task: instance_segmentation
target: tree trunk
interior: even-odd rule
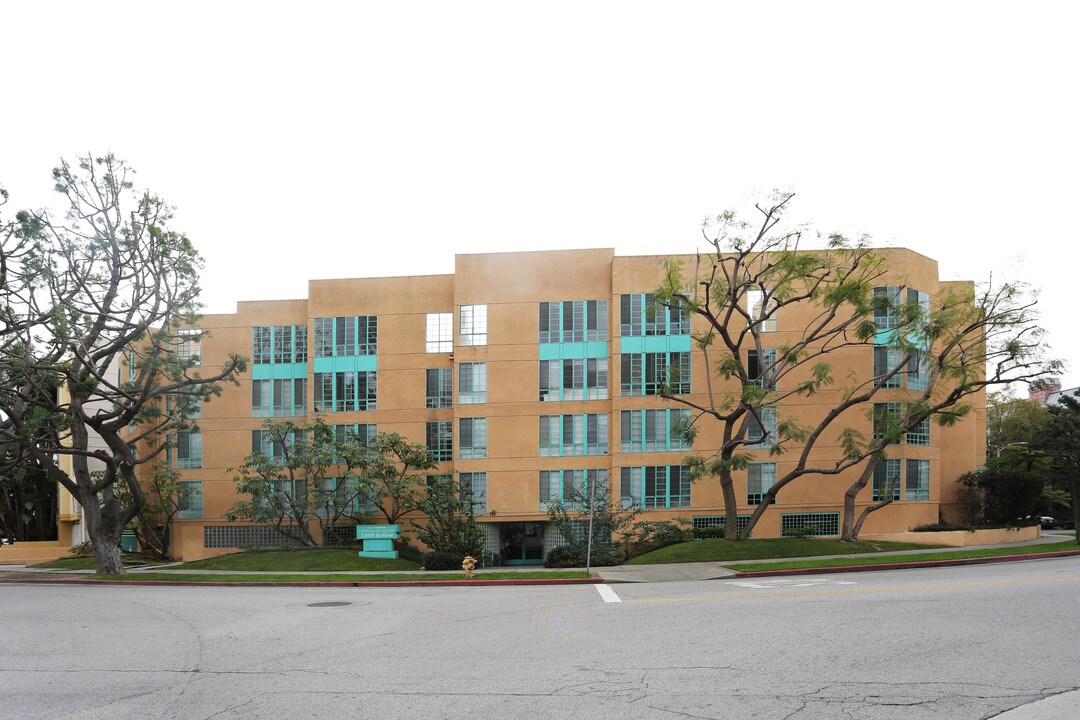
[[[857,540],[862,527],[866,519],[871,513],[892,503],[893,501],[891,497],[874,505],[864,509],[854,526],[850,540]]]
[[[871,457],[867,465],[856,481],[846,490],[844,498],[843,521],[840,540],[851,541],[857,540],[858,534],[867,515],[877,508],[869,509],[862,514],[856,524],[855,517],[855,503],[857,496],[866,486],[873,476],[877,463],[877,458]]]
[[[125,573],[121,560],[121,552],[117,543],[107,538],[92,538],[97,575],[118,575]]]
[[[730,471],[721,472],[720,480],[725,506],[725,531],[724,536],[726,540],[740,540],[738,528],[738,516],[737,501],[731,476]]]
[[[1071,501],[1074,524],[1074,532],[1077,544],[1080,545],[1080,477],[1074,477],[1071,482]]]
[[[124,569],[120,559],[119,541],[124,528],[121,503],[114,497],[107,497],[103,503],[98,501],[98,497],[91,495],[86,487],[80,482],[79,489],[79,500],[85,510],[88,533],[94,549],[96,572],[100,575],[113,575],[124,574]],[[112,495],[108,490],[101,495],[106,496]]]

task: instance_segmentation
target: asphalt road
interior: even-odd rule
[[[594,586],[416,589],[112,587],[0,585],[0,719],[190,718],[224,720],[333,718],[636,718],[750,718],[800,720],[840,718],[976,719],[1080,686],[1080,557],[982,566],[764,579]]]

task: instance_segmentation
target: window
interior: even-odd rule
[[[426,445],[429,456],[432,460],[438,462],[452,460],[453,438],[452,421],[428,421],[426,425]]]
[[[814,527],[818,529],[817,535],[839,535],[839,512],[830,513],[794,513],[781,515],[781,535],[785,530],[809,527]]]
[[[298,430],[290,433],[278,441],[274,440],[270,431],[263,429],[252,431],[252,454],[260,453],[276,462],[285,462],[287,454],[292,454],[292,447],[303,440],[303,432]]]
[[[346,371],[329,373],[315,373],[313,395],[314,408],[316,412],[373,411],[377,409],[377,371]]]
[[[485,361],[474,363],[461,363],[458,367],[459,389],[458,400],[459,404],[475,404],[486,403],[487,370]]]
[[[655,302],[652,295],[635,293],[620,295],[620,333],[622,337],[669,335],[688,335],[690,331],[690,320],[680,307],[669,307]]]
[[[929,501],[930,465],[930,460],[908,459],[907,464],[906,493],[904,498],[908,501]]]
[[[777,351],[772,348],[762,348],[760,359],[756,349],[748,350],[747,355],[747,377],[753,384],[768,390],[776,390],[777,358]]]
[[[487,305],[462,305],[459,309],[459,332],[461,337],[460,344],[464,346],[480,346],[487,345]]]
[[[747,449],[769,449],[775,446],[778,440],[778,415],[776,406],[757,407],[754,411],[748,411],[746,420],[747,428],[745,438],[748,442]]]
[[[899,433],[899,425],[903,420],[904,407],[902,403],[894,402],[890,403],[875,403],[873,407],[873,437],[874,441],[881,440],[888,433],[891,440],[895,443],[903,443],[903,436]]]
[[[487,488],[487,472],[464,472],[458,474],[458,483],[461,500],[467,502],[471,499],[473,514],[483,514],[487,512],[486,494]]]
[[[608,358],[594,358],[588,359],[540,360],[539,401],[592,400],[608,399]]]
[[[930,377],[930,358],[929,354],[922,351],[914,351],[908,362],[908,365],[906,369],[905,380],[906,385],[909,389],[922,391],[927,389]]]
[[[333,424],[334,442],[340,445],[358,443],[368,447],[373,437],[378,433],[378,425],[373,424]],[[338,464],[343,463],[344,459],[339,456],[334,458],[334,462]]]
[[[874,349],[874,376],[877,384],[884,388],[900,388],[902,384],[903,368],[886,380],[882,379],[896,368],[901,365],[903,358],[903,351],[896,349],[877,346]]]
[[[624,505],[639,505],[646,509],[673,508],[685,508],[690,506],[691,484],[689,468],[682,465],[662,465],[660,466],[628,467],[621,468],[621,500]]]
[[[905,437],[907,444],[912,445],[926,446],[930,445],[930,430],[931,423],[929,417],[923,419],[920,423],[907,433]]]
[[[544,457],[565,456],[606,455],[608,451],[608,414],[581,414],[579,415],[542,415],[539,419],[539,455]]]
[[[747,311],[753,321],[758,321],[758,332],[775,332],[777,328],[777,323],[775,315],[777,306],[776,298],[770,298],[766,305],[765,291],[761,289],[749,289],[747,293]]]
[[[254,364],[281,364],[302,363],[307,361],[307,325],[281,325],[279,326],[257,326],[252,328],[252,355]]]
[[[426,317],[426,353],[453,353],[453,313],[429,313]]]
[[[191,329],[179,330],[174,338],[175,353],[178,360],[185,361],[191,366],[196,367],[201,366],[201,356],[202,352],[201,343],[203,334],[203,330]]]
[[[321,517],[330,517],[354,515],[373,510],[373,506],[362,506],[357,479],[349,477],[325,477],[319,480],[319,492],[316,498],[316,505],[313,509],[314,513]]]
[[[540,511],[546,512],[550,504],[561,501],[567,510],[576,511],[584,508],[590,492],[594,493],[594,498],[606,498],[608,490],[608,471],[604,469],[569,469],[565,470],[548,470],[539,472],[539,485]]]
[[[900,326],[900,306],[902,290],[899,286],[874,287],[874,296],[873,300],[874,310],[874,323],[880,329],[894,329]]]
[[[583,301],[543,302],[539,303],[539,343],[599,341],[606,341],[608,337],[608,300],[590,300]]]
[[[202,437],[201,432],[179,431],[176,436],[177,469],[196,469],[202,467]]]
[[[726,516],[692,516],[692,528],[721,527],[726,526]],[[736,525],[738,531],[743,531],[749,523],[751,515],[738,515]]]
[[[276,379],[272,380],[252,380],[252,416],[258,417],[302,416],[306,414],[306,379]]]
[[[642,452],[686,451],[690,449],[690,445],[681,434],[681,430],[690,420],[690,409],[657,409],[655,410],[631,410],[621,411],[620,422],[620,450],[625,453]]]
[[[198,388],[191,387],[166,396],[166,413],[172,417],[188,420],[202,418],[203,397],[198,394]],[[128,428],[133,431],[135,427],[134,418]]]
[[[901,498],[901,459],[884,459],[879,460],[874,470],[872,496],[872,502],[881,502],[888,498],[898,502]]]
[[[764,463],[747,463],[747,505],[760,505],[765,498],[768,490],[776,481],[776,463],[768,462]],[[770,504],[775,504],[775,497],[770,499]]]
[[[190,519],[201,519],[203,515],[202,490],[202,481],[180,481],[177,497],[177,509],[176,518],[181,520]]]
[[[929,293],[909,288],[907,290],[907,302],[912,311],[912,315],[925,322],[929,318],[930,310],[930,298]]]
[[[459,458],[464,459],[481,459],[487,457],[487,417],[482,417],[459,418]]]
[[[317,318],[313,321],[314,333],[315,357],[341,357],[377,354],[377,316],[338,316]]]
[[[452,386],[452,380],[453,372],[452,368],[426,369],[426,408],[448,408],[453,406],[452,397],[453,393]]]
[[[656,395],[666,388],[672,394],[689,394],[691,390],[691,352],[678,352],[662,353],[621,354],[621,396],[642,395]]]

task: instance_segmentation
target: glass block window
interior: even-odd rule
[[[784,530],[807,527],[815,527],[820,531],[816,534],[823,536],[839,535],[839,519],[840,515],[837,511],[830,513],[790,513],[781,515],[781,535]]]
[[[459,458],[464,459],[481,459],[487,457],[487,417],[469,417],[467,418],[459,418]]]
[[[658,395],[666,385],[672,394],[689,394],[691,390],[691,352],[673,352],[671,353],[650,353],[630,354],[624,353],[620,355],[621,369],[621,396]]]
[[[426,425],[426,445],[429,456],[432,460],[438,462],[451,460],[453,452],[453,434],[452,421],[428,421]]]
[[[673,409],[627,410],[620,413],[620,450],[625,453],[646,452],[684,451],[690,450],[690,445],[681,434],[680,429],[690,421],[690,409]]]
[[[757,349],[747,350],[747,378],[754,384],[769,390],[776,390],[776,376],[777,353],[775,348],[762,348],[760,358]]]
[[[620,490],[621,502],[627,506],[635,504],[647,509],[674,508],[686,508],[690,506],[691,496],[691,482],[689,468],[682,465],[662,465],[660,466],[628,467],[621,468]]]
[[[179,431],[176,435],[176,445],[177,469],[196,469],[202,467],[202,432]]]
[[[930,460],[908,459],[906,463],[906,483],[905,500],[910,501],[926,501],[930,499],[929,493],[930,485]]]
[[[748,449],[768,449],[774,446],[778,440],[778,414],[776,406],[764,406],[747,413],[746,422],[746,433],[745,437],[748,442]]]
[[[599,341],[606,341],[608,337],[608,300],[589,300],[583,301],[543,302],[539,303],[539,343]]]
[[[765,498],[767,491],[776,481],[776,463],[770,462],[763,463],[748,463],[747,468],[747,505],[760,505]],[[776,498],[772,497],[771,504],[775,504]]]
[[[252,430],[252,443],[251,450],[252,454],[260,453],[277,462],[285,462],[287,453],[291,453],[292,447],[303,439],[303,431],[295,431],[289,434],[281,441],[274,441],[271,433],[266,429]]]
[[[308,329],[306,325],[279,325],[277,326],[256,326],[252,328],[252,355],[254,364],[281,364],[302,363],[307,361],[307,333]]]
[[[373,411],[377,409],[377,371],[343,371],[345,372],[314,373],[313,401],[315,412]]]
[[[453,313],[428,313],[426,317],[426,353],[453,353]]]
[[[487,371],[487,362],[475,362],[473,363],[459,363],[458,368],[458,377],[459,387],[458,400],[459,404],[475,404],[486,403]]]
[[[337,316],[339,317],[314,318],[314,331],[315,357],[340,357],[377,354],[377,316]]]
[[[880,329],[893,329],[899,327],[900,321],[900,315],[898,311],[898,306],[901,301],[902,289],[898,286],[874,287],[874,323]]]
[[[568,510],[577,511],[583,508],[591,491],[597,499],[606,497],[608,490],[608,471],[604,469],[568,469],[564,470],[547,470],[539,472],[539,510],[546,513],[550,504],[561,501]],[[590,491],[590,485],[595,486]]]
[[[181,520],[192,519],[201,519],[203,515],[202,486],[202,481],[180,481],[177,497],[177,509],[176,518]]]
[[[306,379],[268,379],[268,380],[252,380],[252,417],[268,417],[301,416],[306,415]]]
[[[651,293],[620,294],[620,336],[626,337],[673,335],[688,335],[690,331],[690,318],[680,307],[669,307],[655,302]]]
[[[174,348],[177,359],[188,362],[192,366],[196,367],[201,366],[202,344],[203,331],[196,329],[179,330],[174,338]]]
[[[749,289],[746,294],[747,302],[747,311],[752,321],[757,323],[759,332],[775,332],[777,328],[776,314],[777,303],[772,297],[766,304],[765,293],[762,289]]]
[[[539,401],[589,400],[608,399],[608,358],[588,359],[540,360]]]
[[[901,498],[901,459],[883,459],[878,461],[874,469],[872,495],[872,502],[880,502],[888,498],[898,502]]]
[[[483,305],[463,305],[459,307],[459,324],[460,344],[464,346],[480,346],[487,345],[487,304]]]
[[[579,415],[543,415],[539,417],[539,454],[544,457],[567,456],[606,455],[608,451],[608,414],[581,414]]]
[[[886,380],[882,380],[886,375],[901,364],[903,360],[903,354],[902,350],[876,346],[873,353],[874,361],[874,376],[877,384],[884,388],[900,388],[902,385],[903,369]]]
[[[272,525],[232,525],[216,526],[206,525],[204,529],[204,548],[276,547],[301,545],[301,541],[286,536],[277,531]]]
[[[720,515],[715,516],[692,516],[692,528],[719,527],[726,526],[726,516]],[[737,515],[737,529],[740,531],[744,530],[749,523],[751,515]]]
[[[426,408],[448,408],[453,406],[452,398],[453,394],[452,384],[453,368],[426,369]]]
[[[483,514],[487,512],[487,472],[464,472],[458,474],[458,483],[461,500],[467,502],[471,499],[473,514]]]

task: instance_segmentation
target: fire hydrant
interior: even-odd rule
[[[462,568],[465,572],[465,579],[475,579],[475,574],[474,570],[476,566],[476,559],[471,556],[466,556],[463,561]]]

